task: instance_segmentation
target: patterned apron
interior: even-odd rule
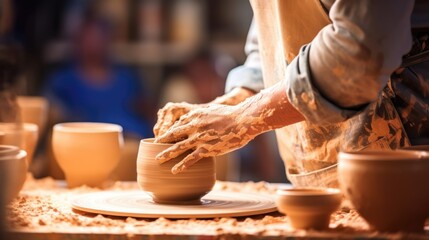
[[[288,178],[294,186],[337,187],[337,171],[336,167],[337,155],[340,151],[355,151],[367,149],[393,149],[410,146],[411,144],[401,120],[411,117],[426,118],[421,124],[429,125],[427,121],[429,101],[426,102],[427,96],[423,93],[421,105],[421,110],[414,114],[408,108],[408,115],[398,114],[393,102],[402,101],[409,102],[410,95],[406,94],[398,97],[398,88],[402,87],[404,75],[408,66],[403,66],[391,76],[391,80],[378,99],[353,117],[343,122],[329,125],[320,126],[303,122],[298,123],[276,130],[276,134],[280,153],[284,161]],[[251,0],[258,34],[259,47],[265,87],[271,86],[284,78],[287,65],[298,53],[301,46],[310,42],[322,28],[330,23],[327,13],[319,0]],[[425,88],[429,95],[429,84],[425,84]],[[422,52],[422,47],[416,52]],[[406,109],[409,105],[403,104]]]

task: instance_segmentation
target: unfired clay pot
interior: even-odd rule
[[[20,108],[21,117],[23,122],[26,122],[36,124],[38,127],[40,132],[43,133],[45,129],[47,121],[48,113],[48,102],[46,98],[35,96],[20,96],[17,98],[17,102]]]
[[[32,123],[24,123],[20,125],[19,124],[5,123],[0,123],[0,144],[7,145],[13,145],[18,147],[26,151],[27,155],[26,159],[28,166],[30,166],[34,153],[37,144],[39,133],[37,125]]]
[[[141,140],[137,160],[137,177],[140,188],[148,193],[156,203],[170,203],[179,204],[177,203],[190,204],[199,203],[200,198],[210,192],[215,183],[215,158],[206,158],[202,159],[183,172],[175,175],[171,173],[171,168],[185,157],[189,152],[162,164],[160,164],[155,158],[158,154],[169,147],[173,146],[173,144],[169,144],[153,143],[153,139]]]
[[[93,187],[101,187],[120,160],[121,148],[123,144],[122,127],[118,125],[105,123],[62,123],[54,126],[52,141],[52,147],[55,158],[65,174],[68,185],[71,188],[83,185],[87,185]]]
[[[24,184],[26,178],[27,170],[27,164],[25,159],[27,154],[24,150],[20,150],[17,146],[4,145],[0,145],[0,167],[5,175],[3,178],[6,182],[4,185],[5,189],[3,190],[5,194],[4,198],[7,203],[13,200],[18,194],[22,188]]]
[[[291,225],[296,229],[312,229],[321,230],[329,228],[330,217],[333,212],[338,209],[341,203],[342,196],[339,190],[331,188],[326,189],[316,188],[293,188],[291,189],[278,190],[277,195],[276,204],[279,211],[289,216],[291,221]]]
[[[344,194],[351,202],[363,218],[365,218],[372,227],[380,231],[422,231],[425,223],[425,219],[429,217],[429,156],[428,152],[416,151],[404,151],[370,151],[360,152],[340,153],[338,157],[338,173],[340,186]]]

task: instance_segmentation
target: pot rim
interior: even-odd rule
[[[156,146],[156,145],[161,146],[172,146],[175,144],[171,143],[154,143],[155,139],[156,138],[144,138],[146,139],[141,139],[140,143],[142,144]]]
[[[54,126],[53,131],[56,132],[78,133],[117,133],[117,132],[122,133],[123,129],[120,125],[111,123],[93,122],[66,122],[64,123],[59,123]]]
[[[341,193],[340,189],[336,188],[321,188],[309,187],[307,188],[294,188],[282,189],[278,189],[276,193],[279,196],[294,196],[303,197],[307,196],[311,197],[316,196],[330,196],[341,195]]]
[[[1,153],[0,157],[0,161],[11,161],[9,160],[15,161],[24,159],[27,157],[27,153],[25,150],[21,150],[21,149],[15,146],[9,145],[0,145],[0,148],[1,148],[5,149],[3,151],[0,149],[0,153]],[[3,154],[4,152],[4,156]]]
[[[372,151],[340,152],[338,155],[338,160],[341,161],[347,160],[360,161],[394,161],[398,162],[409,161],[419,161],[425,159],[429,159],[429,152],[425,151],[411,150],[370,150]]]

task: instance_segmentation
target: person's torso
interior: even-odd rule
[[[427,61],[422,63],[398,70],[392,77],[391,83],[380,96],[378,100],[368,106],[365,110],[342,123],[322,126],[302,122],[280,129],[276,131],[279,144],[279,149],[286,166],[289,179],[296,185],[332,186],[336,184],[335,171],[331,166],[335,165],[338,152],[343,151],[371,149],[394,149],[407,146],[429,136],[429,124],[428,120],[429,106],[429,62]],[[283,78],[287,65],[286,60],[291,54],[280,51],[283,47],[285,41],[294,43],[289,36],[301,37],[299,28],[290,28],[293,32],[289,32],[287,40],[279,29],[285,23],[277,20],[288,13],[278,13],[278,9],[263,0],[253,0],[252,4],[259,27],[264,29],[263,37],[259,33],[259,39],[265,84],[267,88]],[[413,27],[423,28],[429,25],[429,1],[417,0],[411,19]],[[329,11],[334,0],[322,0],[324,11]],[[315,25],[322,25],[319,20],[324,20],[322,14]],[[294,12],[293,16],[299,16],[301,13]],[[327,169],[324,173],[320,169]],[[318,12],[316,7],[312,10]],[[315,30],[310,28],[307,32]],[[329,20],[324,24],[329,24]],[[425,50],[420,48],[420,52]]]

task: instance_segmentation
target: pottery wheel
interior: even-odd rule
[[[189,205],[171,205],[154,203],[150,197],[142,191],[106,191],[81,195],[72,201],[72,207],[78,210],[91,213],[115,216],[143,218],[156,218],[160,217],[171,218],[204,218],[248,216],[269,213],[277,210],[272,196],[258,194],[220,191],[213,191],[201,199],[201,204]]]

